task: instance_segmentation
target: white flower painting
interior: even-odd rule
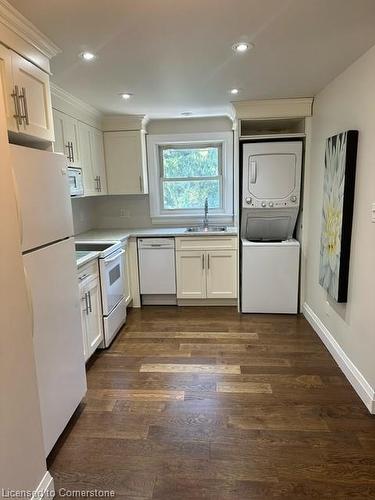
[[[351,228],[353,203],[349,207],[346,198],[347,194],[353,202],[354,193],[354,181],[353,183],[352,196],[345,187],[348,180],[347,169],[355,170],[355,163],[357,131],[348,131],[329,138],[326,143],[325,158],[325,170],[323,192],[322,224],[320,254],[320,271],[319,282],[335,300],[341,302],[346,300],[347,276],[348,272]],[[350,136],[350,159],[353,155],[353,138],[355,138],[354,166],[348,163],[348,132]],[[344,220],[345,216],[349,216],[349,235],[347,229],[343,234]],[[345,246],[345,262],[342,261],[343,253],[343,246]],[[349,236],[349,241],[343,241],[343,239]],[[348,214],[348,207],[351,212]]]

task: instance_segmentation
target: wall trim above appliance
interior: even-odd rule
[[[48,61],[40,61],[35,53],[35,59],[33,54],[25,53],[19,39],[30,45],[48,60],[61,53],[61,49],[56,45],[45,35],[38,29],[6,0],[0,0],[0,26],[1,40],[4,44],[18,52],[21,50],[23,51],[19,53],[39,66],[45,71],[49,72],[49,66]]]
[[[322,341],[342,371],[352,386],[371,414],[375,414],[375,391],[355,365],[340,346],[328,329],[309,305],[305,302],[303,305],[303,313],[306,319]]]
[[[232,102],[233,107],[235,108],[237,119],[248,119],[277,118],[292,118],[312,116],[313,97],[306,97],[304,98],[290,98],[257,100],[253,100]]]

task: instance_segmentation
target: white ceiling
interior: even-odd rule
[[[375,0],[63,0],[9,0],[13,5],[56,43],[64,51],[52,61],[53,81],[69,92],[106,113],[142,113],[152,117],[175,116],[187,111],[202,115],[231,113],[230,101],[234,98],[227,92],[232,86],[243,89],[236,100],[288,97],[313,96],[346,67],[375,43]],[[230,46],[240,38],[255,43],[254,49],[243,55],[234,54]],[[95,62],[85,63],[77,55],[83,50],[90,50],[99,55]],[[118,96],[122,92],[132,92],[135,96],[126,102]]]

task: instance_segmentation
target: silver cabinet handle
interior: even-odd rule
[[[95,187],[96,191],[100,192],[98,191],[100,191],[99,184],[99,176],[96,176],[94,179],[94,180],[96,183],[96,189]]]
[[[88,295],[86,292],[84,296],[85,302],[86,309],[85,307],[85,310],[87,316],[89,312],[88,299]]]
[[[91,297],[91,293],[89,290],[88,295],[89,311],[92,312],[92,308]]]
[[[15,109],[15,114],[13,115],[16,120],[18,131],[21,124],[22,126],[22,121],[21,114],[19,98],[18,90],[18,86],[16,85],[11,95],[14,101]]]
[[[30,124],[29,122],[29,118],[27,101],[26,88],[24,87],[22,87],[22,93],[19,94],[19,98],[21,103],[22,101],[23,109],[23,113],[21,116],[21,120],[25,120],[25,124],[28,126]]]
[[[71,150],[70,143],[69,140],[65,146],[68,150],[68,154],[67,157],[70,163],[72,161],[71,154]]]
[[[101,180],[101,176],[98,176],[99,184],[99,191],[101,192],[102,191]]]
[[[203,252],[202,257],[202,268],[204,271],[205,265],[205,257]]]
[[[79,281],[83,281],[85,279],[89,276],[90,276],[89,274],[85,274],[81,276],[79,276]]]
[[[70,142],[71,148],[71,160],[74,164],[75,161],[74,154],[73,142]]]
[[[142,194],[143,190],[143,182],[142,177],[140,174],[139,179],[140,191]]]
[[[210,269],[210,255],[208,252],[207,257],[207,268]]]

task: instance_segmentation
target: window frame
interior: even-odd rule
[[[217,222],[231,223],[233,219],[233,132],[215,133],[178,134],[148,135],[147,140],[147,148],[150,190],[150,214],[153,222],[175,222],[177,218],[184,222],[189,223],[201,222],[204,208],[176,209],[163,209],[163,183],[167,180],[208,180],[219,178],[221,195],[221,207],[209,209],[209,217]],[[193,148],[204,146],[219,146],[219,167],[222,175],[205,177],[189,177],[167,178],[162,176],[162,151],[169,147]]]

